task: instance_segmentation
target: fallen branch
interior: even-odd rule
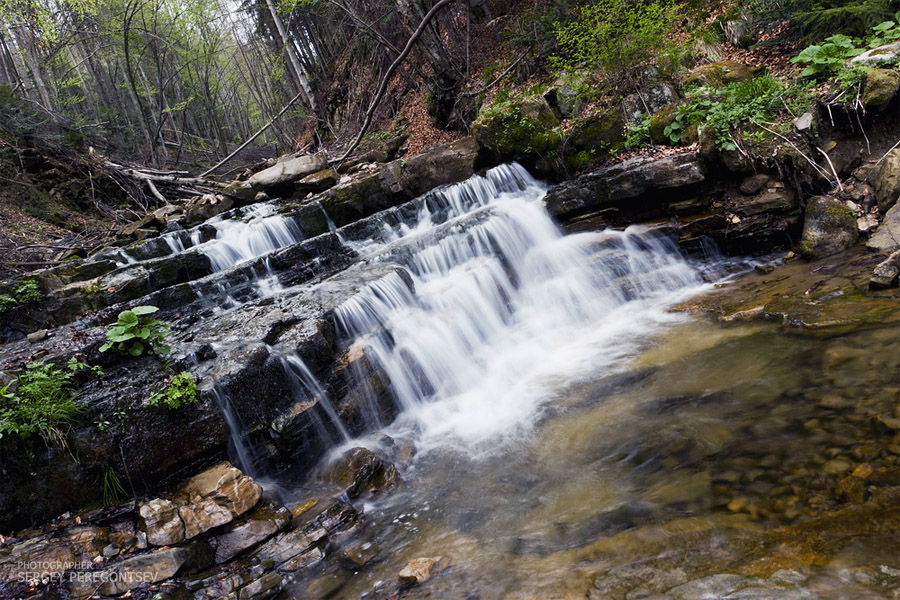
[[[168,201],[160,192],[153,182],[153,181],[148,179],[147,181],[148,187],[153,195],[155,197],[164,204],[168,204]]]
[[[488,84],[477,90],[459,94],[459,98],[472,97],[489,90],[497,84],[507,75],[531,52],[532,48],[529,48],[523,53],[499,75],[492,81]]]
[[[820,148],[815,148],[824,156],[831,170],[840,191],[844,191],[844,188],[842,184],[834,166],[827,153]]]
[[[268,122],[224,159],[206,171],[200,174],[201,178],[209,175],[229,161],[264,132],[296,102],[305,93],[302,91],[296,95]]]

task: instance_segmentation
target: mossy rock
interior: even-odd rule
[[[876,69],[867,74],[862,93],[861,100],[867,110],[878,112],[886,108],[897,94],[900,89],[900,71],[889,69]]]
[[[560,121],[543,96],[489,107],[481,113],[473,126],[473,134],[480,147],[503,159],[514,159],[536,154],[545,154],[559,150],[563,137],[558,127]]]
[[[649,130],[652,141],[666,143],[670,140],[665,133],[665,129],[674,122],[679,110],[679,105],[675,104],[671,104],[661,108],[652,114],[650,118],[650,126]]]
[[[806,210],[803,233],[798,249],[801,254],[808,258],[814,259],[829,256],[845,250],[858,241],[858,233],[856,219],[852,212],[840,201],[826,196],[820,196],[810,200]]]
[[[749,80],[754,77],[758,69],[733,60],[723,60],[710,64],[701,66],[693,70],[684,80],[684,86],[699,85],[706,85],[718,88],[734,82]]]
[[[609,153],[621,148],[625,140],[625,128],[624,117],[619,109],[611,109],[604,112],[575,122],[569,134],[569,140],[574,148],[579,151],[591,151],[603,153]]]

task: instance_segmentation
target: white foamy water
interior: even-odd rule
[[[670,303],[699,291],[703,285],[699,274],[682,259],[673,243],[641,228],[562,236],[540,201],[547,189],[518,165],[507,165],[431,195],[423,201],[416,221],[391,228],[390,235],[360,245],[376,258],[397,263],[407,271],[413,286],[396,273],[366,287],[336,311],[337,328],[345,339],[359,345],[390,378],[392,394],[403,412],[391,429],[397,434],[412,433],[421,448],[464,444],[468,450],[518,436],[540,417],[541,409],[564,387],[579,378],[610,373],[622,368],[647,339],[665,325],[682,318],[665,312]],[[413,252],[394,252],[401,244],[413,247]]]
[[[293,220],[275,213],[275,208],[269,204],[261,204],[249,208],[243,219],[211,221],[209,223],[216,231],[215,238],[197,246],[198,250],[209,257],[215,271],[220,271],[240,263],[260,257],[303,240],[302,232]]]

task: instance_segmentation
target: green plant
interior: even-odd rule
[[[113,348],[120,352],[129,354],[133,356],[140,356],[146,351],[152,351],[159,355],[167,354],[170,349],[164,342],[170,330],[168,323],[146,317],[160,310],[153,306],[138,306],[130,310],[126,310],[119,313],[117,322],[112,325],[107,333],[107,342],[100,347],[101,353]]]
[[[812,45],[807,47],[790,61],[794,63],[807,63],[801,75],[819,78],[830,77],[839,71],[847,60],[862,53],[864,49],[858,46],[855,39],[842,34],[836,34],[829,37],[820,45]]]
[[[85,369],[98,376],[104,374],[100,367],[87,365],[72,357],[63,370],[50,363],[41,362],[31,364],[13,380],[0,389],[0,439],[8,433],[25,439],[37,433],[46,443],[65,448],[65,430],[81,410],[76,401],[78,394],[71,391],[75,374]]]
[[[869,48],[875,48],[896,41],[900,38],[900,11],[898,11],[893,20],[884,21],[873,27],[871,36],[867,40]]]
[[[198,393],[195,379],[193,375],[185,370],[166,379],[166,385],[165,389],[151,394],[146,404],[154,407],[162,403],[171,409],[176,409],[186,404],[198,402]]]
[[[650,141],[650,125],[651,121],[650,116],[645,116],[640,124],[635,125],[630,123],[626,126],[626,148],[633,148],[641,146]]]
[[[119,501],[125,496],[126,492],[124,487],[116,471],[111,467],[106,467],[103,476],[103,502],[106,507]]]
[[[681,50],[671,34],[677,23],[684,5],[655,2],[648,0],[599,0],[581,8],[578,21],[557,25],[555,32],[562,56],[551,57],[551,62],[557,69],[572,72],[582,69],[602,72],[609,78],[623,77],[630,84],[646,69],[647,61],[665,54],[676,54]]]
[[[0,294],[0,312],[22,305],[40,303],[42,296],[39,286],[35,280],[25,280],[18,283],[11,293],[7,294]]]

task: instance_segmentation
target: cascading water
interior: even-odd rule
[[[362,348],[387,376],[396,402],[404,412],[394,429],[415,429],[423,447],[442,442],[477,444],[504,437],[531,423],[560,382],[599,369],[612,371],[662,323],[680,318],[664,311],[676,298],[697,292],[703,284],[698,272],[680,257],[673,243],[653,232],[640,229],[562,236],[539,201],[546,189],[518,165],[507,165],[422,198],[416,217],[390,228],[383,238],[356,245],[374,260],[394,262],[406,271],[411,282],[397,272],[368,286],[334,312],[338,330],[345,340]]]

